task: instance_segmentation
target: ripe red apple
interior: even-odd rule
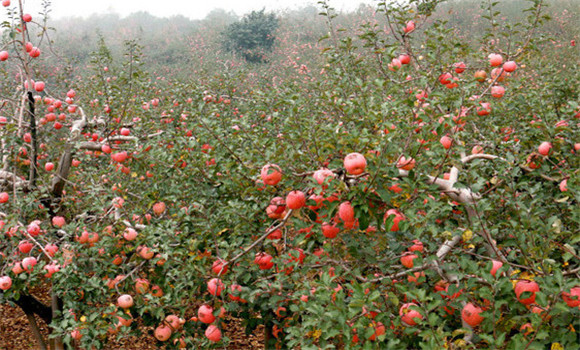
[[[323,235],[327,238],[335,238],[339,232],[340,230],[339,228],[334,225],[332,225],[327,222],[323,222],[322,225],[322,231]]]
[[[142,258],[146,260],[149,260],[153,258],[155,254],[155,252],[150,248],[146,246],[140,245],[142,246],[137,247],[137,254]]]
[[[220,259],[215,261],[214,262],[212,265],[212,272],[219,276],[222,275],[226,274],[228,270],[228,265],[225,265],[226,261]]]
[[[419,311],[413,310],[412,311],[411,306],[418,306],[417,304],[413,303],[406,303],[401,306],[401,307],[399,311],[399,316],[400,314],[402,323],[408,326],[414,326],[418,323],[417,322],[423,319],[423,315],[418,312]]]
[[[492,267],[490,271],[491,275],[495,277],[497,272],[503,265],[504,264],[500,261],[494,260],[492,262]]]
[[[296,190],[290,192],[289,193],[286,198],[286,204],[289,209],[296,210],[301,208],[306,205],[306,200],[305,195],[302,191]]]
[[[282,176],[282,172],[279,166],[275,164],[266,164],[261,170],[261,177],[264,184],[269,185],[273,185],[271,186],[278,184],[281,180]]]
[[[538,148],[538,152],[542,155],[544,156],[548,156],[552,147],[552,144],[549,142],[544,141],[546,142],[542,142]]]
[[[501,55],[492,53],[488,56],[490,65],[494,67],[499,66],[501,65],[503,61],[503,57]]]
[[[254,261],[259,267],[262,270],[268,270],[272,268],[273,267],[272,256],[269,254],[264,252],[260,252],[256,254]]]
[[[209,340],[213,342],[217,342],[220,341],[221,337],[221,333],[220,329],[217,326],[213,325],[209,325],[205,332],[205,335],[208,339]]]
[[[508,61],[504,63],[503,66],[504,71],[508,72],[512,72],[516,70],[517,66],[517,64],[513,61]]]
[[[124,136],[129,136],[130,134],[130,129],[126,128],[121,128],[120,130],[120,134]]]
[[[536,296],[536,292],[540,291],[539,286],[536,282],[527,280],[521,280],[516,283],[514,290],[517,298],[519,302],[525,305],[529,305],[535,302]],[[529,297],[521,299],[522,294],[527,292],[532,293]]]
[[[210,324],[214,322],[216,318],[213,314],[214,311],[212,307],[207,305],[202,305],[198,310],[198,319],[202,322],[208,324]]]
[[[5,203],[9,201],[9,194],[7,192],[3,192],[1,193],[0,194],[0,203]]]
[[[66,223],[64,217],[60,216],[56,216],[52,218],[52,225],[59,228],[63,227]]]
[[[491,111],[491,107],[490,103],[485,102],[481,102],[480,105],[482,107],[477,107],[477,112],[478,116],[483,116],[488,115]]]
[[[481,70],[480,71],[476,71],[476,73],[474,75],[476,81],[480,82],[484,82],[487,77],[487,73],[485,71]]]
[[[384,223],[386,223],[387,218],[392,215],[394,215],[395,216],[392,227],[390,229],[391,232],[399,231],[399,224],[400,222],[405,220],[405,218],[402,213],[395,209],[388,209],[384,216]]]
[[[388,64],[388,69],[392,71],[396,71],[400,69],[402,65],[401,61],[397,58],[393,58],[391,62],[391,63]]]
[[[568,191],[567,184],[567,179],[562,180],[559,184],[559,189],[562,191],[560,192],[564,192]]]
[[[53,170],[54,168],[54,164],[51,162],[47,162],[45,165],[45,170],[49,172]]]
[[[128,241],[133,241],[137,236],[138,235],[137,231],[130,227],[129,227],[124,230],[123,237]]]
[[[208,292],[212,295],[216,296],[220,296],[224,288],[223,281],[222,283],[221,279],[216,278],[212,278],[207,284]]]
[[[30,57],[35,58],[40,56],[41,52],[39,48],[35,47],[34,47],[30,50],[29,55]]]
[[[424,247],[422,242],[418,240],[413,240],[413,245],[408,249],[410,252],[419,251],[417,252],[422,252],[424,251]]]
[[[154,214],[158,216],[162,215],[165,211],[166,210],[166,206],[164,202],[158,202],[153,205],[153,210]]]
[[[464,72],[466,68],[466,64],[463,62],[458,62],[453,65],[455,68],[455,72],[459,74],[463,73]]]
[[[149,290],[150,284],[148,280],[146,279],[141,278],[137,278],[135,284],[135,290],[137,294],[145,294]]]
[[[410,157],[408,159],[404,156],[401,156],[397,163],[397,168],[409,171],[410,170],[414,168],[416,163],[414,159]]]
[[[18,246],[19,251],[24,254],[28,254],[32,249],[34,246],[34,244],[28,241],[24,240],[20,242]]]
[[[351,202],[347,201],[340,204],[338,210],[338,214],[340,218],[343,222],[354,222],[355,218],[355,214],[354,209],[352,206]]]
[[[409,33],[415,30],[415,25],[414,21],[408,21],[404,29],[404,33]]]
[[[131,308],[134,304],[133,297],[127,294],[122,294],[117,300],[117,302],[118,306],[124,309],[126,309]]]
[[[344,160],[344,166],[347,172],[352,175],[360,175],[365,171],[367,164],[365,157],[362,154],[354,152],[356,153],[351,153],[346,156]]]
[[[162,324],[155,329],[154,334],[155,338],[158,340],[163,342],[168,340],[171,336],[172,335],[172,331],[170,327],[166,324]]]
[[[103,153],[110,154],[112,151],[111,147],[108,145],[102,145],[101,148],[101,150]]]
[[[3,291],[10,289],[12,285],[12,281],[10,277],[8,276],[4,276],[0,277],[0,290],[5,290]]]
[[[570,289],[570,292],[562,292],[562,297],[565,303],[570,307],[579,307],[580,309],[580,286],[577,286]]]
[[[22,260],[22,264],[21,264],[24,270],[28,272],[31,272],[36,264],[37,264],[37,259],[34,257],[27,257]]]
[[[453,78],[451,74],[447,72],[442,74],[441,74],[438,79],[439,81],[442,85],[446,85],[451,83],[451,79]]]
[[[38,91],[36,92],[40,92],[44,91],[45,87],[45,83],[41,81],[38,81],[34,83],[34,90]]]
[[[501,86],[493,86],[491,89],[491,95],[496,98],[500,98],[504,96],[505,92],[505,88],[504,88]]]
[[[417,258],[418,258],[418,256],[409,252],[407,252],[403,254],[403,255],[400,259],[402,265],[408,268],[412,268],[414,267],[414,263],[413,260]]]
[[[27,232],[32,236],[37,236],[41,233],[41,229],[39,225],[41,223],[37,220],[36,220],[32,222],[27,226]]]
[[[374,322],[374,320],[371,324],[371,326],[375,331],[368,339],[371,341],[375,341],[377,337],[382,335],[386,333],[386,329],[382,322]]]
[[[273,240],[281,239],[282,237],[282,230],[280,229],[276,229],[267,236],[268,239]]]
[[[286,209],[286,203],[283,197],[275,197],[271,199],[270,204],[272,207],[274,214],[282,214]]]
[[[56,244],[52,244],[48,243],[44,248],[48,254],[49,256],[54,257],[58,250],[58,246],[54,245]]]
[[[411,59],[411,57],[407,54],[403,54],[399,55],[398,59],[401,63],[401,64],[405,65],[410,63]]]
[[[126,151],[122,151],[117,153],[111,154],[111,159],[112,157],[113,161],[120,163],[124,162],[127,158],[127,153]]]
[[[333,178],[335,175],[332,171],[326,168],[322,168],[314,172],[313,177],[317,182],[317,183],[321,185],[324,183],[325,179],[329,177]]]
[[[484,319],[484,317],[480,315],[483,311],[483,309],[477,306],[476,306],[472,303],[467,303],[463,308],[461,313],[462,317],[462,318],[466,323],[472,327],[475,327],[481,323]]]
[[[449,149],[451,147],[452,143],[452,142],[451,138],[446,135],[442,137],[441,136],[440,142],[443,146],[445,149]]]

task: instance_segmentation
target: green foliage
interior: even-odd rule
[[[260,63],[267,62],[266,53],[272,50],[276,39],[275,33],[279,25],[279,20],[274,13],[265,14],[265,9],[258,11],[253,11],[249,14],[243,17],[241,21],[230,24],[224,33],[224,45],[227,50],[234,52],[240,55],[248,62]]]

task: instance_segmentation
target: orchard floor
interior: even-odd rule
[[[4,305],[0,305],[0,350],[16,350],[39,349],[38,345],[32,333],[25,314],[19,307],[14,308]],[[263,327],[258,328],[255,333],[248,336],[245,333],[243,328],[240,324],[239,320],[229,319],[229,330],[225,333],[231,340],[227,349],[231,350],[254,349],[263,349]],[[119,350],[123,349],[130,350],[143,350],[158,349],[157,343],[156,339],[152,336],[152,330],[150,330],[149,335],[138,337],[129,337],[116,341],[112,338],[113,341],[108,345],[106,349],[111,350]],[[49,297],[47,291],[33,291],[33,295],[45,303],[49,303]],[[48,334],[48,326],[37,316],[36,321],[46,341]]]

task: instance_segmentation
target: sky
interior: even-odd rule
[[[175,15],[182,15],[191,19],[203,19],[212,9],[221,8],[228,11],[233,11],[240,16],[251,11],[266,8],[267,11],[296,8],[308,5],[320,6],[317,5],[318,0],[45,0],[51,3],[51,10],[50,17],[54,19],[75,16],[87,17],[96,13],[116,13],[123,17],[138,11],[145,11],[158,17],[169,17]],[[353,10],[361,3],[371,4],[377,2],[372,0],[329,0],[329,4],[337,10]],[[41,8],[42,0],[24,0],[25,12],[35,15]],[[12,0],[12,6],[17,4],[19,0]]]

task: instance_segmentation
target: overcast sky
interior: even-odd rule
[[[96,13],[116,13],[122,16],[139,11],[146,11],[158,17],[166,17],[174,15],[183,15],[192,19],[200,19],[205,17],[212,9],[219,8],[234,12],[240,16],[253,10],[258,10],[264,7],[268,10],[274,10],[301,7],[309,4],[317,6],[317,0],[51,0],[51,18],[58,19],[63,17],[78,16],[86,17]],[[361,3],[373,4],[374,0],[329,0],[330,5],[337,10],[353,10]],[[41,6],[42,0],[24,0],[25,11],[33,15],[37,14]],[[12,0],[12,5],[18,4],[18,0]]]

